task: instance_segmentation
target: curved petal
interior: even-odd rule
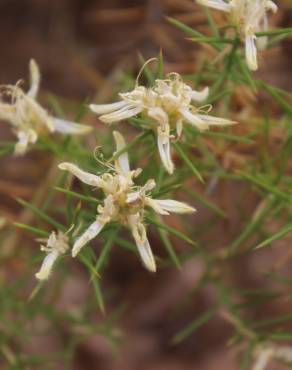
[[[35,274],[36,278],[40,280],[43,280],[48,279],[49,276],[53,266],[55,262],[59,255],[59,253],[55,250],[54,250],[48,254],[44,259],[41,267],[39,272]]]
[[[156,200],[149,197],[146,197],[145,200],[145,205],[150,207],[157,213],[163,215],[169,215],[169,212],[163,209]]]
[[[150,191],[154,189],[156,185],[156,183],[154,179],[149,179],[141,189],[144,192]]]
[[[245,41],[245,52],[247,64],[250,70],[254,71],[258,69],[257,56],[257,51],[255,41],[256,37],[253,35],[249,36],[246,36]]]
[[[147,238],[145,227],[141,222],[137,222],[137,219],[136,222],[132,222],[132,234],[137,246],[138,251],[140,255],[142,261],[144,265],[148,270],[152,272],[156,272],[156,265],[155,261],[149,242]]]
[[[105,224],[98,221],[95,221],[95,222],[91,224],[87,230],[77,239],[73,246],[72,251],[72,257],[76,257],[76,256],[85,245],[99,234],[103,228]]]
[[[141,198],[141,192],[139,191],[135,191],[137,192],[132,192],[127,194],[126,203],[128,203],[128,204],[136,202],[137,200]]]
[[[136,240],[137,249],[138,249],[141,259],[145,267],[151,272],[156,272],[156,265],[154,257],[148,240],[146,236],[146,239],[142,242],[140,242]]]
[[[176,201],[177,200],[165,199],[151,199],[151,203],[156,205],[157,209],[160,209],[167,213],[163,213],[166,214],[169,212],[174,213],[178,213],[182,214],[187,213],[192,213],[196,211],[195,208],[192,207],[182,202]],[[154,206],[152,208],[155,210]]]
[[[253,370],[264,370],[267,366],[273,355],[273,350],[270,348],[265,349],[261,350],[257,358],[256,362],[253,367]]]
[[[276,13],[278,9],[278,7],[272,0],[268,0],[266,3],[266,6],[267,10],[271,10],[272,12]]]
[[[178,119],[176,122],[176,128],[177,136],[179,139],[181,135],[183,130],[183,121],[182,119]]]
[[[227,126],[237,124],[237,122],[222,118],[218,117],[211,116],[206,114],[206,115],[197,114],[198,118],[205,122],[209,129],[209,126]]]
[[[14,154],[17,155],[23,155],[26,153],[28,146],[29,142],[28,135],[24,132],[20,132],[18,135],[18,141],[15,145]]]
[[[138,251],[144,265],[148,270],[152,272],[156,272],[156,265],[155,261],[149,242],[147,238],[145,226],[141,221],[143,217],[139,213],[128,216],[128,225],[132,232],[133,237],[136,243]]]
[[[169,135],[170,131],[169,121],[167,113],[160,107],[155,107],[157,108],[152,108],[148,110],[148,116],[156,121],[159,125],[157,129],[157,141],[160,157],[164,166],[168,173],[172,174],[174,171],[174,166],[171,158],[170,147],[170,139]]]
[[[113,112],[121,109],[128,105],[128,103],[124,101],[119,101],[121,102],[118,102],[110,104],[102,104],[98,105],[94,104],[89,105],[89,107],[91,110],[93,112],[99,115],[100,114],[105,114]]]
[[[226,12],[230,12],[231,10],[231,4],[226,3],[224,0],[197,0],[197,2],[198,4],[213,8],[219,10]]]
[[[15,146],[14,154],[17,155],[21,155],[25,154],[28,148],[28,145],[31,143],[35,143],[38,137],[36,132],[33,130],[29,130],[27,131],[19,131],[17,135],[18,139],[18,141]]]
[[[200,91],[192,90],[191,96],[192,100],[196,101],[197,102],[201,102],[207,99],[207,98],[209,94],[209,88],[207,87]]]
[[[91,186],[95,186],[99,187],[102,186],[102,180],[99,176],[95,175],[92,174],[82,170],[77,166],[71,163],[65,162],[58,164],[59,169],[64,170],[69,172],[75,176],[81,181],[86,184]]]
[[[127,119],[135,116],[141,112],[143,110],[142,107],[137,107],[127,106],[123,108],[112,113],[106,114],[99,117],[100,120],[106,123],[112,123]]]
[[[200,119],[198,114],[192,114],[188,108],[180,108],[179,111],[183,117],[186,121],[187,122],[198,129],[198,130],[203,131],[208,129],[208,126],[201,118]]]
[[[30,62],[29,66],[30,70],[30,88],[28,92],[27,91],[27,95],[34,99],[36,98],[39,90],[40,82],[41,79],[40,72],[39,68],[35,60],[31,59]]]
[[[116,168],[125,175],[126,175],[130,172],[130,168],[128,155],[127,152],[124,152],[117,158],[115,162],[116,164]],[[114,130],[113,135],[115,140],[116,146],[117,151],[114,154],[122,150],[126,145],[125,141],[123,137],[119,132],[115,131]]]
[[[67,134],[80,135],[89,133],[92,129],[92,127],[61,119],[57,118],[52,118],[53,125],[55,130],[60,133]]]
[[[139,191],[129,193],[127,194],[126,203],[130,204],[138,200],[139,199],[143,199],[145,196],[146,192],[151,191],[156,186],[156,182],[152,179],[151,179],[147,181],[145,185],[138,190]]]
[[[157,140],[158,148],[161,160],[164,166],[168,173],[172,174],[174,171],[174,165],[171,158],[170,147],[170,141],[169,137],[167,137],[158,133]]]
[[[148,116],[156,121],[157,121],[160,126],[162,131],[167,132],[165,131],[169,131],[169,121],[167,113],[161,108],[160,107],[156,107],[148,110]]]

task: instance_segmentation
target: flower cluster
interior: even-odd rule
[[[156,263],[146,234],[145,213],[148,208],[160,215],[167,215],[171,213],[187,214],[195,212],[194,208],[184,203],[170,199],[156,199],[152,197],[151,192],[156,186],[154,179],[150,179],[142,186],[135,185],[135,180],[141,173],[142,169],[130,170],[129,161],[124,138],[119,132],[115,131],[114,136],[116,147],[114,163],[103,163],[107,170],[102,175],[97,175],[86,172],[73,163],[65,162],[59,164],[59,168],[70,173],[86,184],[102,190],[104,196],[102,203],[97,206],[95,218],[91,224],[75,241],[72,248],[72,256],[75,257],[85,245],[98,235],[106,225],[112,222],[117,222],[130,230],[143,263],[149,271],[156,272]],[[181,76],[176,73],[170,73],[163,79],[155,80],[154,86],[148,88],[138,84],[138,77],[134,90],[129,92],[120,94],[121,101],[112,104],[90,105],[91,110],[98,114],[103,122],[112,123],[127,119],[140,114],[147,120],[148,129],[153,129],[157,136],[157,144],[160,157],[165,168],[171,175],[174,171],[174,165],[172,161],[170,146],[171,140],[180,138],[185,124],[189,124],[200,131],[207,130],[212,126],[227,126],[236,123],[227,119],[215,117],[208,114],[213,107],[202,103],[208,96],[210,89],[206,88],[201,91],[197,91],[183,81]],[[18,140],[15,146],[15,154],[25,154],[30,145],[36,142],[39,136],[45,136],[51,133],[58,132],[65,134],[86,134],[92,129],[88,126],[82,125],[53,117],[36,101],[41,79],[39,68],[35,61],[30,60],[30,89],[25,93],[19,83],[15,85],[2,85],[0,92],[0,120],[6,121],[11,124],[13,131],[17,136]],[[47,253],[40,270],[36,275],[38,279],[43,280],[48,278],[56,260],[70,249],[68,234],[70,230],[66,233],[60,231],[52,232],[46,242],[46,246],[41,245],[41,250]]]
[[[257,49],[263,50],[267,44],[267,37],[265,36],[257,38],[256,33],[259,32],[264,32],[268,30],[268,22],[267,11],[277,12],[277,6],[272,0],[231,0],[227,2],[224,0],[197,0],[198,3],[212,8],[220,10],[229,14],[232,22],[238,30],[240,36],[245,43],[245,49],[246,59],[248,66],[251,70],[258,70]]]
[[[22,155],[27,151],[29,145],[35,143],[39,136],[47,135],[54,132],[58,132],[64,134],[85,134],[91,131],[91,127],[75,123],[51,116],[36,100],[39,89],[41,76],[38,66],[34,60],[30,60],[30,88],[26,94],[20,87],[19,83],[15,85],[5,85],[1,86],[0,105],[0,119],[10,123],[18,139],[15,149],[15,154]],[[8,104],[5,99],[11,99]]]
[[[74,164],[66,162],[60,164],[59,168],[72,174],[85,184],[101,189],[104,195],[103,203],[97,206],[95,221],[75,241],[71,252],[74,258],[84,246],[99,234],[106,225],[111,222],[116,222],[128,228],[131,232],[144,265],[149,271],[156,272],[156,265],[146,233],[145,212],[148,208],[161,215],[167,215],[171,213],[193,213],[195,209],[184,203],[169,199],[156,199],[151,196],[151,192],[156,186],[154,179],[148,180],[143,187],[135,184],[135,179],[141,174],[142,169],[130,170],[129,160],[124,139],[121,134],[115,131],[114,136],[116,147],[114,164],[103,163],[106,167],[107,171],[101,175],[96,175],[84,171]],[[156,132],[159,153],[164,166],[169,173],[173,173],[174,169],[170,151],[170,140],[181,137],[183,130],[184,124],[188,124],[201,131],[206,130],[213,126],[224,126],[236,123],[225,118],[219,118],[209,115],[211,105],[200,105],[196,107],[195,103],[202,103],[208,96],[208,88],[198,91],[194,90],[184,82],[179,74],[171,73],[164,79],[157,79],[153,87],[147,88],[136,83],[134,90],[127,93],[120,93],[121,101],[113,104],[96,105],[92,104],[89,108],[101,116],[100,119],[107,123],[114,123],[141,114],[149,123],[149,127]],[[30,60],[30,89],[26,93],[20,88],[20,84],[2,86],[0,98],[0,119],[9,122],[18,138],[15,148],[15,154],[24,154],[30,145],[36,142],[39,136],[46,135],[55,132],[66,134],[84,134],[90,131],[90,127],[56,118],[49,114],[36,100],[40,84],[40,72],[35,60]],[[48,278],[57,258],[70,250],[68,233],[57,231],[50,234],[45,246],[41,246],[41,250],[47,253],[40,270],[36,275],[38,279],[43,280]]]
[[[74,258],[86,244],[98,235],[109,222],[116,222],[128,228],[131,232],[142,260],[146,268],[152,272],[156,271],[156,265],[146,233],[145,212],[148,207],[161,216],[171,213],[193,213],[195,209],[184,203],[169,199],[156,199],[151,196],[151,192],[156,186],[154,179],[148,180],[143,187],[135,184],[135,179],[141,174],[142,169],[130,170],[129,160],[124,139],[121,134],[115,131],[114,136],[116,147],[114,164],[103,163],[108,170],[100,176],[84,171],[74,164],[66,162],[60,164],[59,168],[72,174],[86,184],[101,189],[104,195],[103,203],[97,206],[95,219],[82,235],[75,240],[72,250],[72,254]],[[120,93],[121,101],[117,103],[100,105],[91,104],[90,108],[99,115],[101,120],[108,123],[114,123],[140,114],[148,120],[150,128],[154,130],[157,135],[157,141],[159,153],[164,166],[169,173],[173,173],[174,167],[170,152],[170,139],[181,137],[184,124],[189,124],[201,131],[206,130],[213,126],[224,126],[236,123],[227,119],[219,118],[209,115],[211,105],[200,105],[196,107],[195,103],[202,103],[208,96],[208,88],[198,91],[194,90],[184,82],[178,73],[170,73],[166,79],[157,79],[153,87],[147,88],[136,83],[134,90],[127,93]],[[39,136],[47,135],[54,132],[59,132],[65,134],[84,134],[90,131],[90,127],[56,118],[47,112],[36,100],[40,85],[40,72],[35,60],[30,60],[30,89],[25,93],[19,84],[13,85],[5,85],[1,87],[0,102],[0,119],[9,122],[18,138],[15,148],[15,154],[24,154],[30,145],[36,142]],[[57,231],[50,234],[45,246],[41,246],[41,250],[47,253],[40,270],[36,275],[39,280],[47,279],[57,258],[70,250],[68,233]]]
[[[144,220],[145,207],[151,207],[157,214],[167,215],[171,212],[178,213],[193,213],[195,209],[181,202],[167,199],[153,199],[150,194],[151,190],[155,187],[155,181],[152,179],[148,180],[144,186],[135,186],[134,179],[141,173],[142,169],[130,170],[129,162],[127,153],[123,153],[116,158],[114,165],[108,165],[109,171],[100,176],[95,175],[84,171],[73,164],[65,162],[60,164],[59,169],[68,171],[79,179],[79,180],[88,185],[99,188],[103,191],[105,197],[102,205],[97,206],[97,215],[95,220],[81,236],[75,241],[72,251],[72,255],[74,258],[87,243],[98,235],[105,225],[111,222],[117,222],[130,229],[145,267],[152,272],[156,272],[156,264],[147,238]],[[117,152],[123,151],[125,144],[124,137],[118,132],[114,132],[114,136],[116,144]]]
[[[42,264],[41,268],[39,272],[35,274],[36,278],[40,280],[44,280],[48,278],[54,264],[58,257],[64,254],[68,251],[69,247],[69,240],[68,236],[60,231],[58,233],[52,232],[47,240],[46,246],[41,245],[41,250],[47,253],[47,255],[44,260]]]
[[[47,239],[40,239],[40,250],[45,253],[40,269],[34,276],[42,282],[48,279],[57,260],[68,254],[74,258],[92,241],[108,228],[111,233],[111,225],[115,223],[127,229],[136,245],[137,252],[144,267],[153,274],[157,270],[156,261],[147,234],[147,219],[151,221],[148,212],[152,212],[157,217],[174,214],[193,214],[197,210],[186,203],[171,199],[159,199],[154,192],[157,182],[152,178],[147,178],[142,184],[137,181],[142,172],[141,168],[131,169],[126,142],[123,136],[117,131],[113,131],[115,147],[110,160],[95,158],[103,167],[101,172],[91,173],[68,161],[59,163],[58,168],[68,174],[71,182],[73,176],[84,184],[98,191],[98,197],[90,197],[95,207],[92,213],[87,213],[88,222],[84,226],[84,220],[79,218],[82,212],[72,212],[72,218],[77,220],[78,226],[73,225],[65,232],[63,227],[50,233],[42,233]],[[112,124],[139,116],[142,128],[154,131],[155,142],[162,165],[169,174],[174,174],[175,168],[171,153],[171,142],[180,139],[190,126],[200,132],[216,127],[226,127],[237,123],[231,120],[211,115],[212,107],[208,102],[209,94],[208,86],[199,91],[186,84],[178,73],[170,73],[163,79],[156,79],[150,88],[138,83],[141,70],[132,91],[119,93],[119,101],[107,104],[91,104],[90,108],[105,124]],[[30,87],[26,93],[21,87],[21,84],[0,86],[0,120],[8,122],[17,138],[14,154],[23,155],[40,138],[55,133],[74,135],[85,134],[91,132],[91,127],[54,117],[37,102],[41,78],[39,67],[35,61],[31,60],[29,65],[30,73]],[[248,321],[240,320],[240,307],[233,304],[229,291],[234,292],[224,283],[225,277],[221,272],[226,264],[225,260],[229,255],[238,256],[232,244],[217,253],[202,253],[202,267],[205,271],[199,276],[199,288],[205,288],[205,283],[218,288],[218,302],[195,322],[203,323],[202,319],[219,313],[233,324],[237,330],[236,337],[237,343],[246,337],[248,350],[245,360],[253,356],[253,370],[265,370],[273,360],[292,363],[292,349],[287,345],[279,345],[269,341],[264,342],[265,332],[256,333],[253,328],[249,330]],[[258,52],[267,46],[268,11],[277,12],[277,5],[272,0],[197,0],[197,3],[222,11],[230,16],[231,21],[237,32],[234,41],[234,49],[242,40],[245,44],[245,57],[249,70],[258,70]],[[215,90],[219,90],[224,83],[227,73],[231,74],[230,85],[235,86],[235,81],[244,82],[239,73],[233,74],[231,64],[238,59],[232,58],[237,51],[232,48],[223,78],[213,79],[213,71],[207,71],[211,81],[215,81]],[[180,175],[173,182],[169,181],[165,188],[176,187]],[[203,200],[201,201],[215,211],[215,207]],[[10,361],[10,348],[4,353]],[[6,220],[0,217],[0,229]],[[174,339],[186,337],[183,332]],[[188,179],[183,170],[181,178]],[[220,135],[235,139],[233,135]],[[81,195],[75,194],[82,199],[89,199]],[[219,270],[215,265],[216,261],[220,263]],[[191,161],[185,156],[186,165]],[[246,308],[249,300],[245,299],[244,303]],[[163,240],[169,249],[168,240]],[[43,217],[44,220],[51,221],[49,217]],[[212,42],[216,43],[218,39],[214,37]],[[78,152],[79,156],[84,155],[83,151]],[[216,181],[217,177],[217,170],[215,176],[211,175]],[[208,174],[211,166],[207,163]],[[238,248],[239,253],[246,248]],[[211,221],[208,229],[214,225]],[[233,148],[226,148],[230,153]],[[36,228],[29,229],[38,232]],[[229,43],[229,39],[222,41]],[[265,205],[267,197],[263,201]],[[272,238],[268,238],[269,244]]]
[[[170,140],[181,136],[184,124],[189,124],[201,131],[207,130],[212,126],[224,126],[234,124],[235,122],[225,119],[212,116],[208,114],[212,107],[210,105],[200,106],[195,106],[194,102],[201,103],[208,97],[208,88],[198,91],[194,90],[188,85],[184,83],[180,75],[176,73],[170,73],[165,80],[157,79],[153,87],[149,88],[136,84],[136,87],[130,92],[119,94],[121,101],[112,104],[90,105],[91,110],[99,115],[100,120],[106,123],[113,123],[121,121],[140,114],[149,121],[150,128],[153,129],[157,136],[157,144],[161,160],[166,170],[171,174],[174,172],[174,165],[171,158],[170,147]],[[176,130],[176,136],[173,134]]]

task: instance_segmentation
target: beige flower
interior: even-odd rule
[[[268,29],[268,21],[267,12],[270,11],[277,12],[277,6],[272,0],[231,0],[227,2],[223,0],[196,0],[199,4],[223,11],[230,14],[232,22],[238,29],[240,35],[245,44],[245,49],[246,59],[249,69],[254,70],[258,70],[257,53],[257,46],[261,51],[267,46],[267,37],[263,37],[257,38],[255,34],[258,32],[267,31]]]
[[[171,131],[176,130],[177,137],[180,137],[182,132],[184,123],[187,123],[195,127],[199,130],[206,130],[213,126],[222,126],[234,124],[234,122],[224,119],[211,116],[208,113],[212,106],[206,106],[196,107],[193,102],[202,102],[208,97],[208,87],[201,91],[194,90],[188,85],[184,83],[180,75],[176,73],[170,73],[165,80],[159,79],[155,81],[154,87],[150,88],[136,85],[135,89],[131,92],[119,94],[121,101],[112,104],[94,105],[90,105],[91,110],[100,115],[100,120],[106,123],[113,123],[133,117],[141,113],[149,122],[150,127],[154,130],[157,136],[157,143],[160,157],[164,166],[169,173],[173,173],[174,167],[171,157],[170,148],[170,141],[174,136]]]
[[[57,132],[64,134],[87,134],[91,129],[91,127],[64,120],[51,116],[36,100],[40,84],[40,72],[38,66],[34,60],[30,60],[30,89],[26,94],[18,85],[5,85],[1,87],[0,106],[0,119],[9,122],[12,126],[15,133],[18,139],[15,149],[16,154],[21,155],[26,152],[30,144],[34,144],[37,140],[39,135],[46,135],[50,133]],[[10,103],[6,103],[5,99],[10,99]]]
[[[85,184],[99,188],[103,191],[105,197],[102,205],[97,206],[97,215],[95,220],[89,227],[75,242],[71,253],[74,258],[87,243],[98,235],[106,224],[113,221],[117,222],[130,229],[145,267],[152,272],[156,272],[156,264],[146,234],[146,227],[144,223],[145,206],[151,207],[156,212],[163,215],[167,215],[171,212],[180,213],[190,213],[195,211],[195,209],[181,202],[169,200],[152,199],[149,193],[155,186],[155,180],[148,180],[144,186],[138,186],[134,184],[134,179],[141,173],[141,169],[134,170],[130,170],[129,162],[127,152],[120,155],[115,161],[114,166],[108,165],[109,171],[103,175],[99,176],[83,171],[75,165],[70,163],[60,163],[59,168],[70,172]],[[120,133],[114,131],[114,136],[118,153],[125,147],[125,141]]]
[[[40,280],[45,280],[49,278],[50,273],[57,258],[61,255],[66,253],[69,248],[68,240],[68,236],[60,231],[58,233],[52,232],[48,238],[46,246],[41,246],[41,250],[46,252],[47,256],[45,257],[39,272],[35,274],[36,278]]]

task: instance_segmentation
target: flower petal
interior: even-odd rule
[[[106,114],[99,117],[100,120],[106,123],[112,123],[127,119],[135,116],[141,112],[143,110],[142,107],[134,107],[129,105],[127,108],[127,106],[123,108],[112,113]]]
[[[145,193],[154,189],[156,185],[156,183],[154,179],[149,179],[141,189],[141,191]]]
[[[36,278],[40,280],[43,280],[48,279],[49,276],[53,266],[55,262],[59,255],[58,251],[54,250],[48,254],[44,259],[41,267],[39,272],[35,274]]]
[[[157,134],[157,141],[160,157],[164,166],[169,173],[172,174],[174,170],[174,166],[171,158],[170,149],[170,129],[168,115],[163,109],[159,107],[155,107],[148,110],[148,116],[153,119],[158,123]]]
[[[198,117],[207,124],[208,128],[210,127],[208,126],[227,126],[237,124],[237,122],[222,118],[208,115],[204,115],[198,114]]]
[[[160,107],[156,107],[148,110],[148,116],[155,120],[160,125],[161,131],[162,131],[167,134],[168,134],[169,130],[169,121],[167,113],[161,108]]]
[[[71,134],[80,135],[89,133],[92,129],[92,127],[61,119],[57,118],[52,118],[53,125],[55,130],[58,132],[65,134]]]
[[[128,105],[128,103],[124,101],[120,101],[115,103],[109,104],[102,104],[98,105],[94,104],[89,105],[89,108],[95,113],[99,115],[100,114],[105,114],[113,112],[119,110],[124,107]]]
[[[172,174],[174,171],[174,165],[171,158],[170,147],[170,139],[164,135],[162,135],[158,133],[157,140],[158,148],[160,156],[161,159],[164,166],[168,173]]]
[[[278,7],[273,1],[269,0],[266,3],[266,8],[267,10],[271,10],[272,12],[276,13],[278,9]]]
[[[136,243],[138,251],[144,265],[148,270],[152,272],[156,272],[156,265],[155,261],[149,242],[147,238],[145,226],[142,222],[142,217],[139,213],[128,216],[128,224],[132,232],[133,237]]]
[[[186,121],[187,122],[201,131],[207,130],[209,127],[199,116],[199,114],[192,114],[188,108],[180,108],[179,111],[183,117]]]
[[[137,200],[141,198],[141,192],[139,191],[135,191],[137,192],[132,192],[127,194],[126,203],[128,204],[136,202]]]
[[[146,197],[145,200],[145,205],[150,207],[157,213],[163,215],[169,215],[169,212],[163,209],[156,200],[151,198],[152,197]]]
[[[146,239],[143,241],[139,241],[135,240],[136,242],[137,248],[139,252],[141,259],[145,267],[151,272],[156,272],[156,265],[154,257],[148,240],[146,236]]]
[[[125,175],[126,175],[130,172],[130,168],[128,156],[127,152],[123,152],[116,160],[116,168]],[[117,152],[121,151],[126,145],[125,141],[123,137],[119,132],[115,131],[114,130],[113,135],[116,143],[116,147],[117,151],[114,154]]]
[[[14,153],[16,155],[23,155],[27,152],[28,146],[31,143],[35,143],[38,137],[36,132],[33,130],[29,130],[27,131],[20,131],[17,133],[18,141],[15,146]]]
[[[254,365],[253,370],[264,370],[273,356],[273,350],[272,348],[268,348],[266,349],[262,349],[259,354],[257,358],[256,362]]]
[[[195,208],[192,207],[182,202],[176,201],[177,200],[165,199],[152,199],[153,202],[164,211],[168,212],[184,214],[185,213],[192,213],[196,211]]]
[[[246,36],[245,41],[245,52],[247,64],[250,70],[254,71],[258,69],[257,56],[257,51],[255,42],[256,38],[256,36],[254,35],[249,35],[251,36]]]
[[[77,166],[71,163],[65,162],[58,164],[59,169],[68,171],[78,178],[79,180],[88,185],[95,186],[99,187],[102,186],[102,179],[98,176],[92,174],[82,170]]]
[[[39,90],[40,82],[41,79],[40,72],[39,68],[35,60],[31,59],[30,62],[29,66],[30,70],[30,88],[28,92],[27,91],[27,95],[34,99],[37,97],[37,94]]]
[[[231,4],[229,4],[222,0],[197,0],[197,3],[201,5],[207,6],[212,8],[226,12],[230,12],[231,10]]]
[[[18,136],[18,141],[15,146],[14,153],[16,155],[22,155],[26,153],[29,142],[28,134],[26,132],[20,131],[17,136]]]
[[[177,136],[179,139],[181,135],[183,130],[183,121],[182,119],[178,119],[176,122],[176,128]]]
[[[85,245],[99,234],[103,228],[105,224],[98,221],[95,221],[95,222],[91,224],[87,230],[77,239],[73,246],[72,251],[72,257],[76,257],[76,256]]]
[[[192,90],[191,96],[192,100],[196,101],[197,102],[201,102],[207,99],[207,98],[209,94],[209,88],[207,87],[200,91]]]
[[[147,181],[145,185],[138,190],[139,191],[128,193],[127,196],[126,203],[130,204],[138,200],[138,199],[142,199],[145,198],[146,200],[145,196],[146,192],[151,191],[156,185],[155,181],[152,179],[151,179]]]

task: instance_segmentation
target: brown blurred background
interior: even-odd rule
[[[0,79],[3,84],[27,76],[27,67],[30,57],[36,58],[41,67],[44,79],[43,87],[57,94],[64,94],[68,97],[83,98],[103,88],[109,76],[113,77],[120,70],[130,70],[137,62],[137,53],[141,52],[146,58],[156,56],[161,47],[164,52],[168,70],[175,70],[179,72],[193,72],[196,64],[198,46],[185,40],[186,36],[168,23],[165,17],[170,16],[202,31],[207,31],[206,18],[201,8],[190,0],[41,0],[0,0],[0,40],[2,47],[0,66]],[[288,26],[292,23],[291,6],[290,0],[281,0],[282,11],[272,21],[281,26]],[[286,42],[284,56],[281,55],[281,62],[287,68],[280,67],[271,73],[276,73],[280,83],[285,84],[285,73],[289,67],[291,46]],[[268,58],[263,61],[262,69],[273,62]],[[215,18],[220,19],[223,15],[219,12],[214,12]]]
[[[0,70],[0,83],[13,83],[22,78],[27,79],[29,59],[33,57],[39,62],[43,76],[42,89],[62,97],[82,101],[89,96],[105,102],[110,99],[115,85],[125,71],[136,71],[138,67],[137,53],[141,52],[146,58],[156,56],[161,46],[166,62],[166,69],[184,73],[191,73],[195,70],[201,48],[185,39],[185,35],[166,22],[165,16],[172,16],[204,32],[209,32],[204,12],[190,0],[0,0],[0,43],[1,47]],[[201,263],[197,260],[190,261],[179,274],[175,269],[163,270],[154,277],[149,275],[137,264],[134,256],[121,265],[118,251],[112,257],[109,270],[104,278],[104,288],[111,287],[115,292],[116,301],[111,302],[111,308],[122,302],[128,302],[129,306],[120,323],[123,339],[119,354],[115,358],[102,336],[97,335],[77,348],[73,370],[149,370],[237,370],[235,353],[226,347],[226,341],[231,331],[231,326],[223,320],[216,318],[179,346],[171,345],[172,336],[212,304],[215,296],[211,288],[205,290],[181,312],[177,313],[177,303],[185,298],[198,281],[202,271]],[[38,167],[39,156],[35,154],[24,159],[12,159],[8,164],[5,160],[1,160],[0,194],[3,200],[5,217],[12,221],[19,220],[29,223],[32,219],[15,206],[15,202],[9,198],[11,194],[29,199],[34,196],[36,188],[44,174],[46,166]],[[290,40],[273,50],[268,51],[260,72],[262,77],[280,87],[291,90],[291,65],[292,45]],[[76,309],[91,292],[91,288],[83,271],[78,270],[67,283],[59,308],[71,310]],[[273,19],[273,24],[283,27],[292,25],[292,8],[290,0],[282,0],[282,9]],[[27,351],[57,348],[59,334],[53,334],[46,342],[35,342],[34,349],[28,347]],[[268,256],[265,267],[272,263],[273,256]],[[7,133],[0,129],[0,139],[6,137]],[[240,262],[236,269],[244,269]],[[220,18],[219,12],[214,12],[214,16]],[[251,275],[249,284],[254,283]]]
[[[186,64],[191,62],[188,57],[192,52],[193,48],[182,41],[182,34],[178,34],[165,20],[166,15],[177,16],[191,24],[204,22],[204,17],[192,1],[184,0],[165,0],[161,1],[151,0],[120,0],[54,0],[50,1],[34,0],[25,0],[20,2],[16,0],[2,0],[0,6],[1,26],[1,44],[3,48],[0,66],[0,78],[2,82],[10,82],[14,79],[26,75],[28,60],[33,56],[41,66],[45,80],[45,87],[58,93],[73,97],[83,97],[95,90],[102,87],[104,80],[114,71],[120,68],[130,69],[132,64],[136,64],[137,52],[141,52],[146,58],[157,54],[161,45],[170,61]]]
[[[167,69],[182,72],[193,72],[196,61],[196,51],[201,48],[197,45],[185,40],[186,35],[170,26],[164,17],[172,16],[202,31],[207,31],[206,18],[201,8],[190,0],[30,0],[0,0],[0,40],[2,47],[0,66],[0,79],[3,84],[27,76],[27,65],[30,58],[34,57],[40,64],[43,74],[45,83],[43,87],[56,93],[70,97],[83,98],[103,88],[104,82],[120,70],[130,70],[132,65],[137,65],[137,52],[141,52],[146,58],[156,56],[161,46],[167,63],[171,64]],[[272,21],[282,26],[291,24],[291,0],[282,0],[281,5],[283,10]],[[283,68],[278,68],[277,73],[283,76]],[[215,17],[221,18],[221,12],[214,12]],[[285,51],[286,55],[290,55],[286,44]],[[270,63],[264,60],[264,64]]]

